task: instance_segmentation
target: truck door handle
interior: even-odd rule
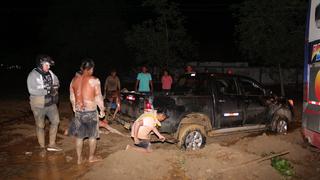
[[[218,102],[221,103],[225,103],[225,100],[221,99],[219,99]]]

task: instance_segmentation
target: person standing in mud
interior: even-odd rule
[[[115,69],[113,69],[108,77],[106,78],[104,88],[104,97],[106,98],[110,96],[112,96],[112,94],[120,92],[121,84],[120,86],[120,81],[117,75],[117,73]]]
[[[47,116],[50,122],[49,139],[49,143],[47,147],[47,151],[59,151],[63,150],[56,145],[56,138],[59,122],[60,122],[58,109],[57,107],[58,99],[58,95],[59,81],[57,77],[50,69],[51,66],[54,65],[54,62],[50,56],[46,55],[38,55],[36,59],[37,63],[37,67],[32,70],[29,74],[27,80],[27,85],[30,96],[30,105],[35,119],[36,129],[36,133],[39,144],[41,148],[45,149],[45,129],[44,131],[45,123],[45,117]]]
[[[120,92],[121,88],[120,81],[117,75],[117,73],[115,69],[113,69],[108,77],[106,78],[104,88],[104,99],[107,99],[108,101],[108,108],[113,109],[114,109],[113,120],[120,109]],[[112,106],[115,105],[116,107]]]
[[[105,115],[105,110],[102,93],[101,94],[100,80],[92,75],[94,70],[95,65],[92,59],[86,58],[82,62],[80,68],[80,72],[78,72],[72,80],[70,87],[70,99],[73,109],[75,116],[70,126],[69,131],[70,135],[74,135],[76,137],[76,141],[77,163],[80,164],[82,163],[82,155],[83,142],[85,138],[89,138],[89,162],[95,162],[101,160],[101,158],[94,155],[96,147],[96,142],[99,135],[99,118],[103,118]],[[99,107],[100,113],[98,118],[97,106]]]

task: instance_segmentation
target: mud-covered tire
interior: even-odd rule
[[[281,117],[277,117],[273,122],[271,128],[271,130],[277,134],[283,135],[287,133],[288,131],[288,122],[286,118]]]
[[[185,124],[187,125],[183,125],[179,131],[178,138],[179,141],[178,146],[179,148],[187,150],[196,150],[204,147],[204,146],[206,142],[206,135],[204,127],[200,125],[194,124]]]

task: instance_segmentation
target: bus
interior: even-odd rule
[[[310,0],[309,2],[307,18],[305,38],[304,67],[304,81],[303,79],[304,87],[303,101],[302,118],[302,133],[305,139],[312,145],[320,149],[320,0]]]

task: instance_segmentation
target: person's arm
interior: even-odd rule
[[[72,80],[69,87],[70,96],[70,100],[72,107],[73,111],[75,112],[76,111],[75,106],[75,96],[74,91],[72,86],[73,84],[73,80]]]
[[[138,85],[140,81],[138,80],[136,80],[135,87],[135,91],[139,90],[138,89]]]
[[[137,76],[135,86],[135,90],[137,93],[138,89],[138,86],[140,82],[140,72]]]
[[[149,81],[151,93],[153,93],[153,81],[151,80]]]
[[[117,87],[120,93],[121,89],[121,85],[120,80],[117,76]]]
[[[161,141],[164,141],[165,139],[165,137],[161,135],[157,128],[155,127],[153,127],[152,131],[156,134]]]
[[[150,80],[149,81],[151,93],[153,93],[153,83],[152,78],[150,73],[149,75],[150,77],[149,78]]]
[[[50,72],[53,77],[53,85],[55,88],[59,88],[60,87],[60,83],[58,78],[50,69]]]
[[[45,88],[42,82],[42,85],[40,81],[37,81],[37,79],[39,79],[41,75],[33,70],[33,72],[32,70],[28,76],[27,80],[27,84],[28,90],[31,95],[40,96],[44,96],[48,94],[48,92]]]
[[[94,79],[94,83],[95,97],[95,101],[98,106],[100,110],[100,118],[103,118],[105,115],[105,110],[103,98],[101,93],[100,80],[98,79]]]
[[[104,88],[104,90],[103,97],[106,98],[106,95],[108,83],[108,76],[105,81]]]
[[[133,133],[134,138],[133,136],[135,144],[138,144],[139,143],[138,134],[140,126],[144,125],[143,124],[143,121],[141,120],[136,120],[134,124],[133,125],[134,132]]]
[[[58,78],[51,70],[49,71],[52,77],[53,81],[53,83],[50,89],[50,94],[54,96],[58,94],[58,90],[60,86],[60,83]]]
[[[169,76],[171,88],[172,88],[173,81],[172,76]]]

